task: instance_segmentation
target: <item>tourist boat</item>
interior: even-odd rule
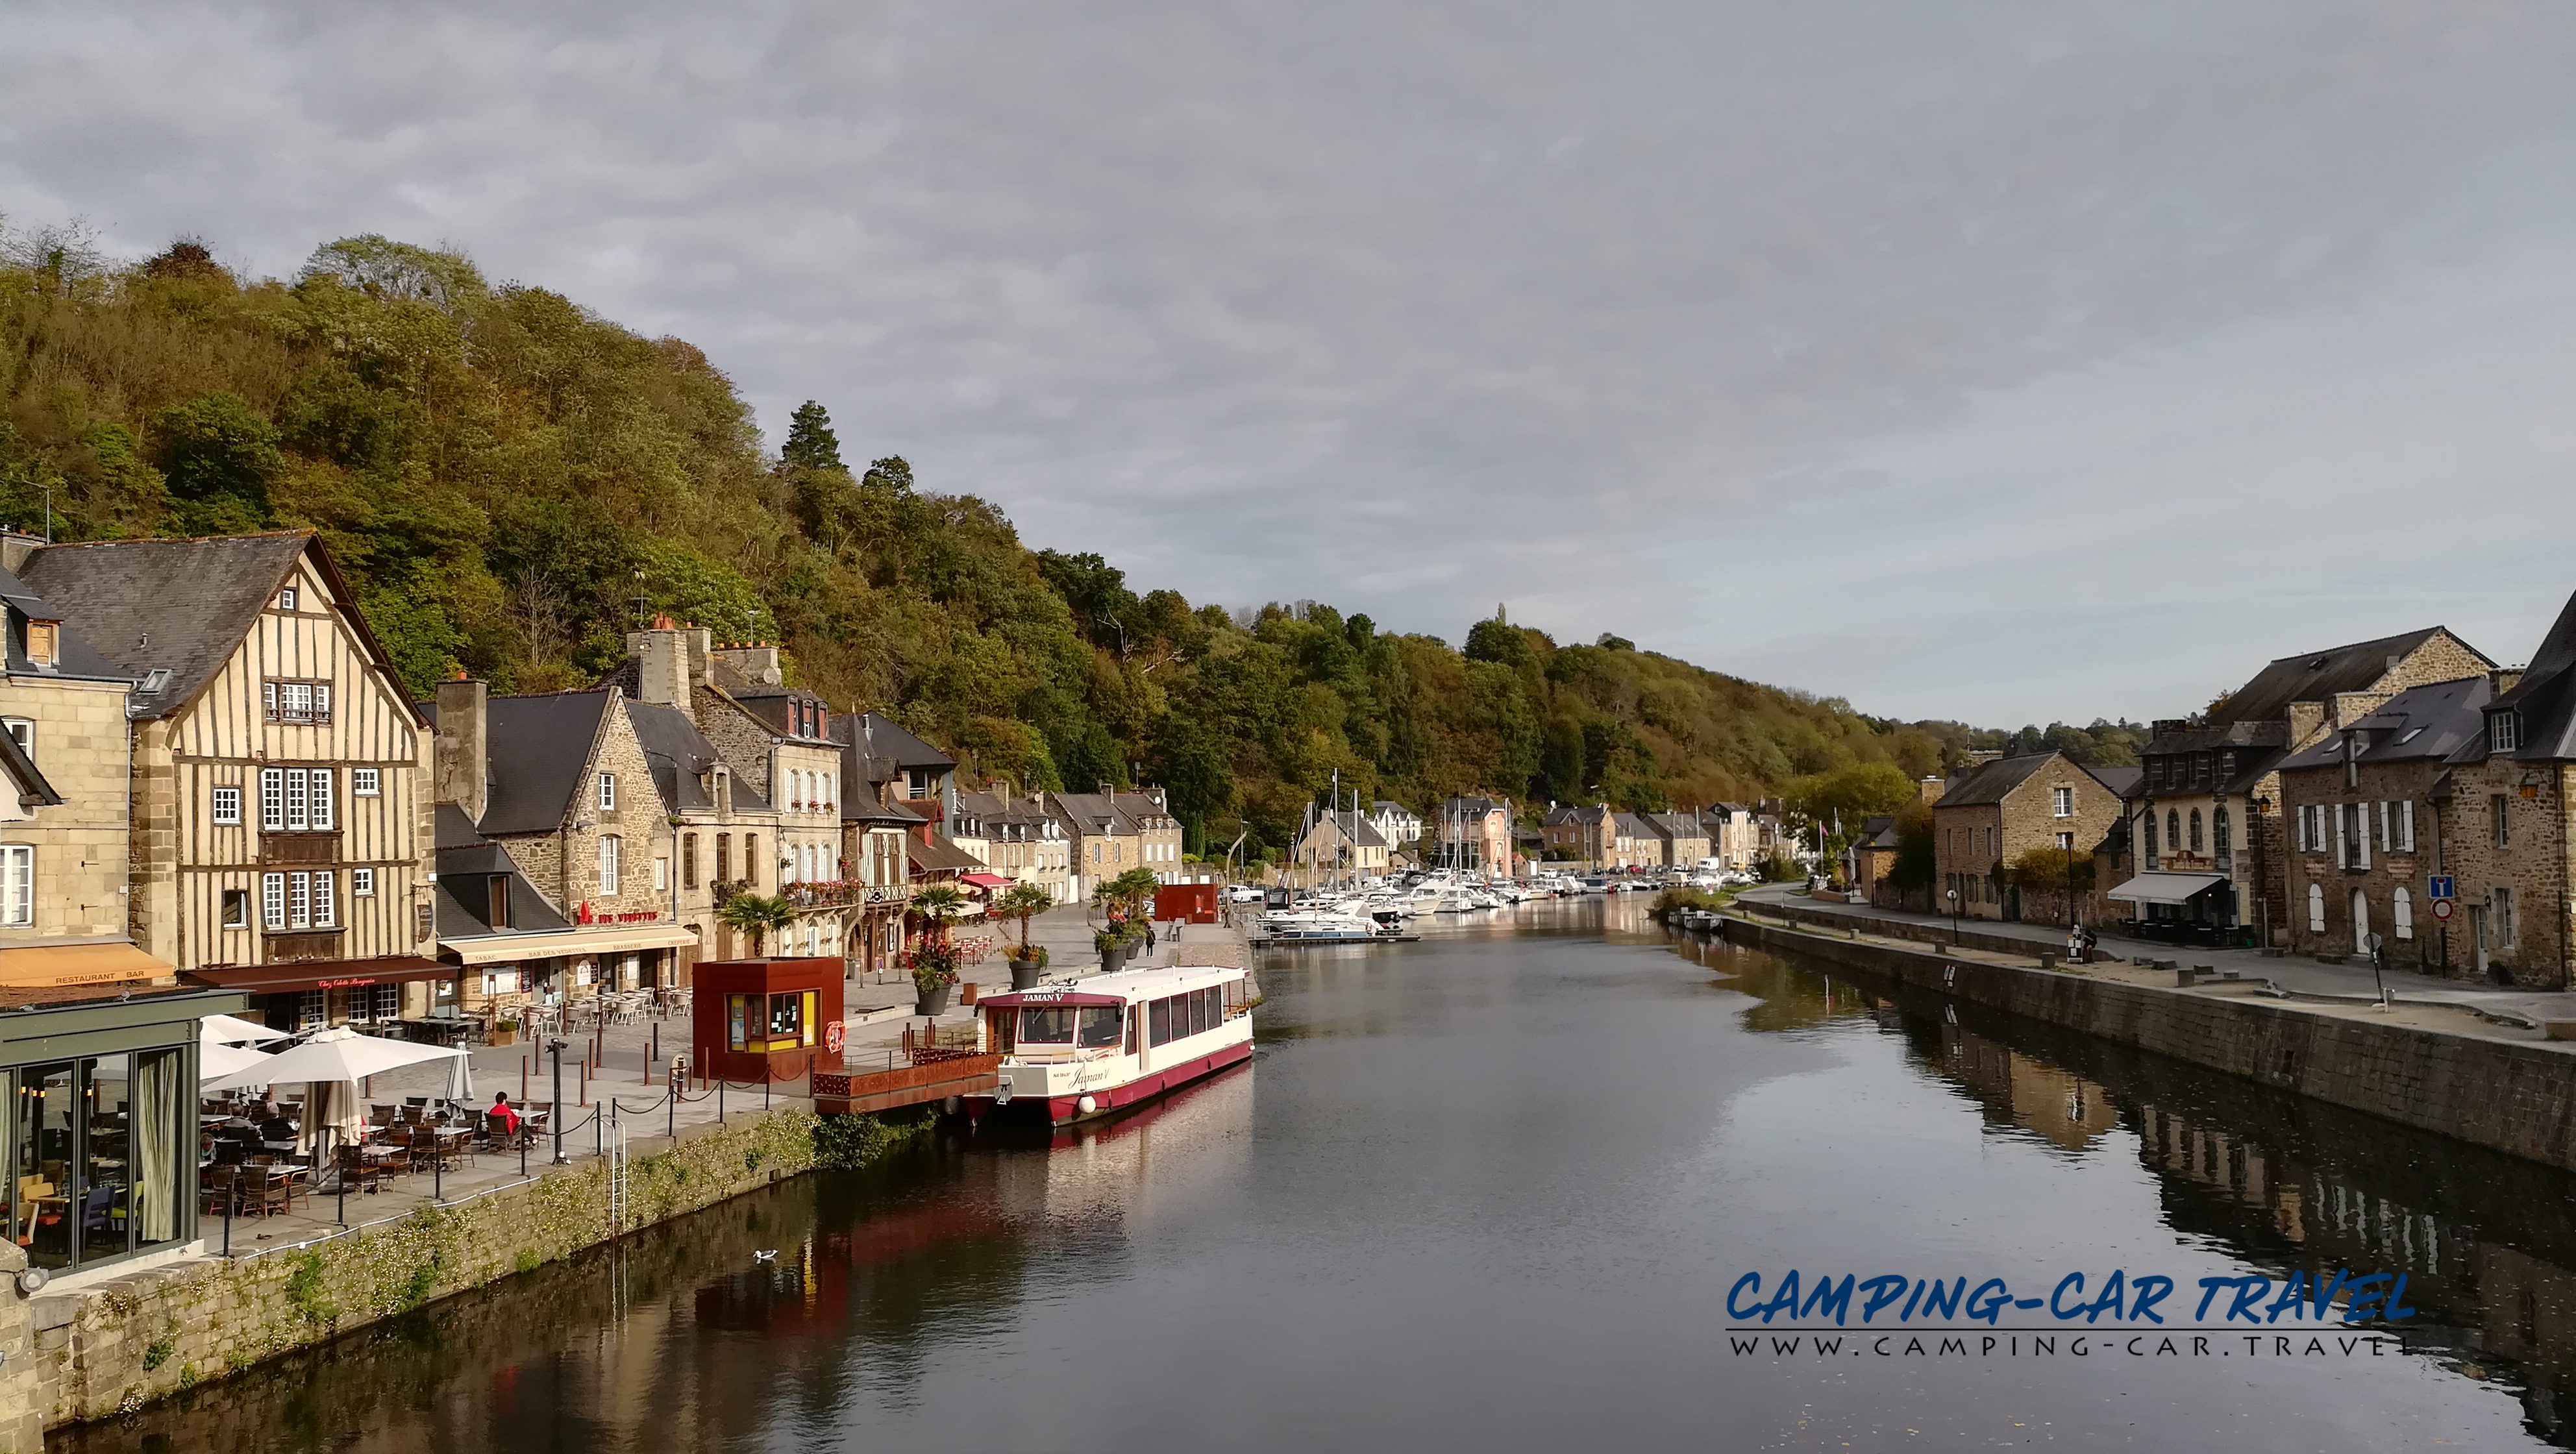
[[[1000,1053],[997,1088],[990,1096],[971,1098],[970,1112],[1042,1105],[1050,1122],[1061,1125],[1128,1107],[1249,1058],[1252,1038],[1248,977],[1242,968],[1174,967],[1102,975],[1064,985],[990,995],[979,1000],[988,1046]]]

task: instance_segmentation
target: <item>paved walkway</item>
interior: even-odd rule
[[[2099,930],[2098,952],[2125,960],[2143,958],[2236,971],[2241,981],[2263,983],[2296,997],[2369,1004],[2378,998],[2373,972],[2367,964],[2327,965],[2311,959],[2267,956],[2256,950],[2177,946],[2132,939]],[[2433,977],[2393,967],[2384,974],[2385,983],[2399,1004],[2447,1007],[2497,1017],[2535,1031],[2545,1019],[2576,1020],[2576,993],[2495,987]],[[1737,897],[1752,907],[1771,904],[1836,914],[1856,922],[1890,921],[1950,929],[1950,917],[1814,898],[1789,885],[1768,885],[1746,890]],[[1965,926],[1970,933],[2029,940],[2034,951],[2062,952],[2066,933],[2061,927],[1969,919]],[[2115,967],[2097,963],[2086,968],[2099,973]]]
[[[664,1087],[671,1059],[687,1053],[691,1036],[687,1018],[676,1015],[605,1027],[597,1036],[567,1037],[562,1059],[566,1157],[577,1166],[593,1159],[604,1128],[591,1120],[613,1097],[616,1109],[605,1117],[626,1128],[630,1156],[650,1155],[725,1117],[769,1107],[810,1107],[803,1079],[761,1087],[691,1085],[678,1105],[667,1104]],[[540,1140],[523,1158],[516,1152],[474,1154],[435,1177],[425,1170],[348,1197],[310,1194],[287,1215],[234,1220],[230,1245],[234,1256],[300,1245],[350,1228],[399,1218],[435,1201],[449,1204],[543,1174],[552,1161],[552,1142]],[[903,1033],[924,1023],[910,1012],[916,996],[907,975],[855,977],[844,985],[849,1027],[843,1062],[851,1070],[883,1069],[900,1059]],[[514,1103],[554,1103],[554,1062],[538,1044],[475,1048],[470,1057],[476,1104],[488,1105],[495,1091],[507,1092]],[[1065,907],[1034,918],[1031,939],[1050,950],[1049,980],[1057,982],[1098,974],[1100,961],[1090,942],[1094,924],[1081,908]],[[1176,943],[1165,924],[1155,951],[1132,967],[1244,963],[1245,937],[1231,926],[1187,926]],[[398,1104],[407,1098],[445,1095],[444,1070],[405,1070],[374,1077],[360,1097],[367,1104]],[[1009,972],[1001,940],[1017,943],[1018,925],[965,927],[968,935],[993,934],[996,944],[981,962],[961,969],[961,980],[987,992],[1008,989]],[[943,1033],[971,1032],[976,1013],[956,994],[936,1023]],[[222,1250],[225,1235],[220,1215],[200,1224],[210,1251]]]

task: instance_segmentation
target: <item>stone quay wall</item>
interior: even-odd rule
[[[382,1224],[228,1259],[210,1256],[159,1265],[66,1292],[0,1296],[0,1454],[39,1454],[45,1430],[117,1415],[158,1399],[612,1240],[619,1233],[686,1215],[824,1164],[860,1165],[929,1122],[901,1128],[863,1117],[822,1118],[800,1104],[683,1131],[676,1145],[628,1162],[626,1226],[611,1228],[608,1167],[596,1159]],[[22,1250],[0,1241],[0,1278],[25,1266]]]
[[[2561,1169],[2576,1170],[2576,1054],[2548,1043],[2501,1041],[2298,1009],[2278,1002],[2121,983],[2070,972],[1951,959],[1936,952],[1825,936],[1730,916],[1724,926],[1729,941],[1824,959],[1984,1006],[2035,1019]]]
[[[1963,928],[1955,930],[1947,923],[1937,925],[1861,918],[1798,906],[1762,902],[1757,905],[1736,907],[1735,913],[1778,918],[1847,932],[1856,929],[1876,938],[1901,938],[1930,944],[1949,945],[2026,957],[2047,953],[2062,956],[2062,943]]]

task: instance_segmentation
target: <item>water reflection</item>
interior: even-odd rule
[[[1097,1129],[941,1141],[869,1175],[806,1178],[99,1428],[56,1439],[55,1450],[909,1450],[1217,1448],[1554,1451],[1615,1437],[1637,1450],[2024,1443],[2169,1447],[2529,1443],[2517,1424],[2558,1438],[2557,1392],[2571,1385],[2565,1268],[2576,1267],[2576,1188],[2561,1174],[1929,995],[1664,935],[1634,901],[1590,899],[1436,926],[1420,945],[1270,956],[1257,1062]],[[2104,1361],[1821,1364],[1726,1356],[1725,1292],[1745,1269],[1838,1265],[2025,1276],[2118,1266],[2184,1275],[2331,1265],[2409,1273],[2411,1359],[2155,1368]]]
[[[1797,1032],[1836,1017],[1865,1017],[1907,1041],[1913,1061],[1975,1099],[1990,1130],[2077,1154],[2122,1141],[2158,1181],[2165,1220],[2276,1278],[2295,1268],[2405,1272],[2408,1303],[2420,1312],[2404,1339],[2408,1351],[2474,1378],[2503,1380],[2521,1395],[2529,1429],[2561,1447],[2576,1447],[2576,1433],[2559,1411],[2576,1384],[2576,1176],[1920,990],[1686,937],[1673,947],[1761,1003],[1744,1018],[1750,1029]]]

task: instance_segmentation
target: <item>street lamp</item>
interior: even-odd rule
[[[550,1109],[549,1120],[553,1135],[554,1149],[553,1164],[567,1164],[563,1146],[565,1112],[562,1100],[562,1076],[561,1053],[567,1046],[564,1040],[558,1038],[550,1041],[545,1048],[552,1055],[553,1103]]]
[[[1958,945],[1961,932],[1961,919],[1960,892],[1955,888],[1944,890],[1954,918],[1954,948]]]

